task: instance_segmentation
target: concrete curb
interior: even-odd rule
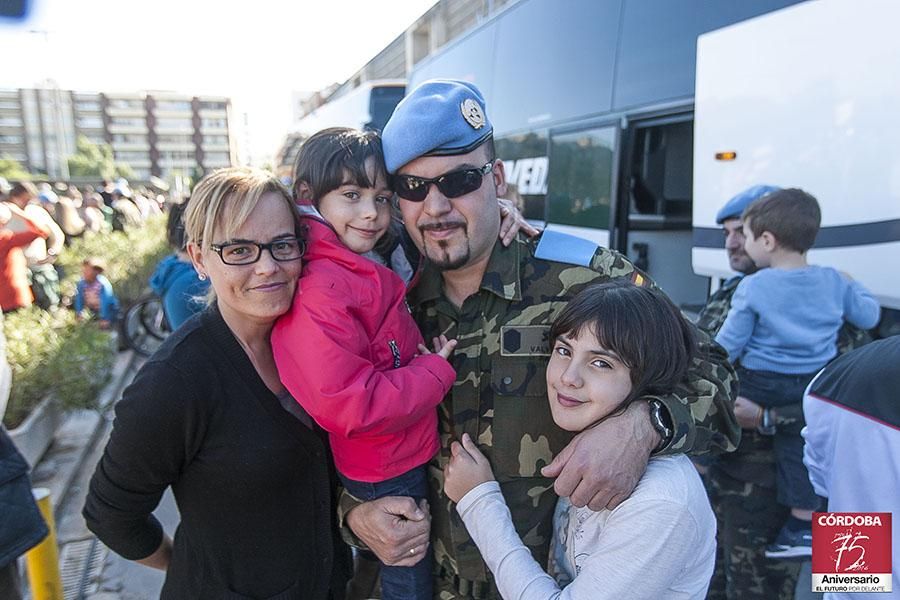
[[[79,436],[78,447],[72,449],[75,458],[66,462],[65,467],[53,477],[54,516],[58,523],[70,497],[73,485],[85,465],[85,460],[104,433],[107,422],[106,415],[115,403],[134,374],[134,366],[140,357],[132,350],[119,353],[109,382],[99,394],[98,411],[81,411],[67,414],[58,432],[57,438],[64,437],[68,426],[73,429],[79,429],[86,432],[88,437]],[[35,470],[41,468],[39,462]]]

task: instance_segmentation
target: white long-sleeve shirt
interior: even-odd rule
[[[565,499],[560,499],[554,519],[554,536],[550,562],[559,582],[549,575],[535,560],[516,532],[498,484],[493,481],[479,485],[462,498],[457,509],[495,579],[504,600],[595,600],[631,598],[701,599],[705,597],[714,566],[716,523],[701,480],[687,457],[681,455],[652,459],[632,496],[615,509],[593,512],[586,508],[575,508]]]

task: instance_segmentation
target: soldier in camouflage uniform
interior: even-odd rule
[[[645,468],[650,453],[703,452],[713,449],[733,450],[739,433],[731,408],[733,372],[722,349],[701,334],[701,354],[676,394],[655,399],[660,412],[669,422],[654,430],[648,417],[650,402],[636,402],[624,415],[607,421],[576,438],[554,425],[548,405],[544,375],[550,353],[549,326],[567,302],[587,285],[622,278],[640,285],[654,285],[622,255],[586,241],[551,232],[533,240],[516,239],[508,248],[496,243],[499,224],[495,198],[506,190],[503,163],[494,159],[490,125],[483,112],[483,99],[475,87],[459,82],[425,82],[398,106],[383,135],[388,171],[400,173],[393,182],[408,231],[427,259],[408,301],[426,340],[441,334],[459,340],[452,363],[457,372],[456,383],[438,410],[442,450],[430,463],[432,535],[436,566],[436,599],[499,598],[492,579],[450,500],[443,493],[442,470],[449,460],[450,441],[468,432],[490,461],[521,537],[540,563],[546,565],[556,496],[553,480],[543,475],[559,475],[556,490],[570,495],[575,505],[615,505],[630,493]],[[360,526],[372,526],[368,503],[356,507],[345,497],[343,507],[351,528],[368,542]],[[587,475],[608,468],[614,492],[604,492]]]
[[[744,422],[739,448],[734,453],[713,457],[705,478],[718,523],[718,542],[716,566],[708,595],[709,600],[764,600],[793,600],[801,562],[765,558],[765,547],[774,539],[789,513],[789,508],[777,503],[775,485],[776,465],[772,435],[762,435],[752,423]],[[758,269],[744,250],[741,214],[748,205],[780,188],[762,185],[752,187],[732,198],[715,217],[725,233],[725,245],[731,269],[741,274],[726,281],[710,298],[698,318],[697,327],[714,338],[724,322],[730,309],[732,297],[742,277],[753,273]],[[838,348],[841,353],[870,341],[866,332],[846,324],[840,334]],[[804,419],[799,405],[777,409],[775,427],[796,427]],[[744,398],[750,415],[758,415],[758,405]]]

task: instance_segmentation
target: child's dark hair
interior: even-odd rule
[[[177,251],[184,251],[187,241],[182,217],[189,198],[185,198],[181,203],[174,203],[170,204],[167,219],[166,235],[169,246]]]
[[[774,236],[778,244],[794,251],[804,253],[813,246],[820,227],[821,213],[819,205],[815,197],[798,188],[790,188],[776,191],[752,203],[744,212],[742,217],[756,238],[767,230]]]
[[[696,337],[693,328],[679,310],[661,290],[645,287],[641,287],[628,282],[609,282],[588,287],[575,296],[552,324],[550,333],[552,342],[564,334],[576,338],[587,328],[604,348],[615,352],[630,370],[632,392],[613,413],[623,409],[634,400],[645,395],[666,394],[684,377],[697,350]]]
[[[349,181],[362,188],[373,188],[379,178],[388,186],[389,176],[386,170],[380,134],[373,131],[362,131],[350,128],[335,127],[319,131],[303,142],[294,165],[293,195],[296,203],[301,204],[300,183],[305,183],[309,188],[313,205],[318,207],[319,199]],[[375,246],[375,251],[387,258],[395,245],[402,228],[392,205],[391,225]],[[371,158],[375,166],[374,179],[370,179],[366,165]]]
[[[338,188],[348,181],[365,188],[375,187],[375,181],[370,179],[366,167],[367,160],[373,159],[377,171],[373,174],[387,183],[388,175],[385,169],[381,140],[377,132],[335,127],[322,130],[313,135],[302,144],[294,166],[294,185],[293,190],[295,201],[299,201],[299,183],[304,182],[310,189],[313,203],[317,205],[319,200],[327,193]]]

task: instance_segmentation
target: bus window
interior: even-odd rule
[[[616,127],[605,127],[571,133],[555,135],[551,137],[547,221],[552,223],[608,230],[610,223],[610,206],[612,193],[613,161],[616,133]]]
[[[504,161],[506,179],[510,187],[508,198],[514,201],[527,219],[543,222],[545,218],[544,202],[547,189],[548,163],[547,154],[547,136],[545,131],[541,131],[499,138],[495,142],[496,156]]]
[[[629,213],[632,220],[675,221],[686,219],[689,226],[691,215],[692,181],[692,123],[688,121],[636,129],[630,174],[630,204]]]
[[[405,86],[384,86],[382,87],[373,87],[371,91],[370,104],[370,111],[371,121],[365,124],[365,128],[377,131],[381,131],[393,112],[396,106],[403,97],[405,93]]]

